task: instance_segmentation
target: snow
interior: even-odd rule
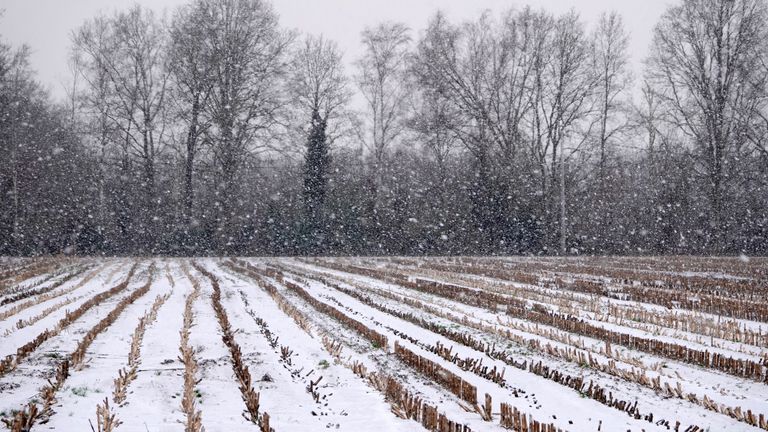
[[[396,417],[384,395],[345,366],[355,361],[391,375],[443,413],[477,431],[499,430],[498,403],[509,403],[538,420],[571,431],[625,431],[666,431],[667,427],[634,418],[543,377],[512,366],[368,304],[319,280],[323,277],[342,288],[368,296],[374,304],[393,311],[412,314],[440,326],[466,334],[514,354],[516,359],[543,363],[556,370],[595,382],[622,399],[637,403],[638,412],[686,425],[695,424],[711,430],[750,431],[757,428],[683,399],[669,399],[647,387],[572,362],[480,328],[491,328],[510,332],[514,337],[587,353],[600,363],[614,362],[617,369],[631,371],[643,367],[648,378],[655,378],[721,404],[760,414],[768,411],[768,388],[765,384],[618,346],[606,357],[604,342],[555,329],[377,279],[325,267],[322,260],[276,259],[245,259],[256,268],[281,267],[287,280],[301,285],[309,295],[388,337],[389,346],[377,349],[350,328],[321,313],[277,279],[266,278],[295,307],[309,319],[310,331],[303,331],[250,276],[228,268],[226,259],[209,258],[194,260],[218,278],[222,302],[260,398],[260,409],[270,415],[270,425],[277,431],[335,430],[346,431],[386,431],[423,430],[418,423]],[[193,285],[182,270],[188,259],[142,259],[127,290],[98,305],[37,349],[16,368],[0,377],[0,416],[5,418],[30,401],[40,402],[39,389],[46,384],[59,361],[73,351],[81,338],[121,300],[146,283],[152,262],[156,268],[150,290],[125,309],[113,324],[96,336],[82,369],[74,369],[56,396],[52,417],[35,429],[66,430],[90,430],[89,421],[96,422],[96,407],[108,397],[111,409],[122,423],[117,431],[183,431],[186,419],[180,408],[184,368],[178,357],[184,305]],[[194,318],[190,341],[198,363],[197,404],[205,431],[257,430],[243,415],[245,408],[233,371],[231,357],[212,307],[210,279],[188,266],[202,291],[193,306]],[[54,290],[57,295],[0,321],[0,356],[10,355],[94,295],[114,286],[126,278],[132,259],[102,259]],[[376,259],[332,259],[334,263],[374,266],[479,290],[488,289],[557,310],[559,294],[575,302],[589,299],[604,302],[604,298],[475,276],[432,271],[403,261],[398,264]],[[717,349],[703,344],[698,333],[675,331],[656,324],[601,319],[588,310],[577,310],[580,317],[605,328],[722,353],[737,358],[759,360],[768,354],[765,348],[719,339]],[[481,404],[486,392],[494,399],[494,422],[484,422],[478,413],[467,411],[455,395],[399,360],[393,353],[394,341],[476,386]],[[170,295],[146,330],[141,345],[141,361],[136,379],[129,384],[126,403],[118,405],[111,400],[118,371],[126,366],[133,330],[158,295]],[[500,386],[427,350],[438,342],[460,357],[482,359],[483,365],[504,371],[505,385]],[[19,319],[29,319],[67,299],[72,301],[24,328],[8,332]],[[341,343],[343,364],[336,361],[321,343],[324,334]],[[655,310],[655,305],[610,300],[611,304]],[[307,390],[309,383],[321,377],[317,402]],[[18,286],[29,289],[45,274],[31,277]],[[416,307],[395,299],[408,299],[425,307]],[[276,343],[271,344],[263,329],[267,329]],[[745,322],[758,329],[763,323]]]

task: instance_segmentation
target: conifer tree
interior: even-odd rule
[[[328,171],[330,163],[329,147],[326,132],[326,122],[315,109],[312,114],[312,119],[307,142],[307,147],[305,155],[303,199],[304,197],[306,253],[323,253],[325,241],[324,230],[325,223],[324,206],[328,183]]]

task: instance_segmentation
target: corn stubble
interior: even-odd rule
[[[324,332],[321,336],[321,342],[326,351],[334,357],[336,363],[348,368],[371,387],[383,394],[390,405],[393,413],[399,417],[416,421],[429,430],[441,432],[471,432],[471,428],[458,422],[452,421],[443,413],[439,413],[437,407],[424,402],[417,396],[409,392],[396,378],[380,372],[369,372],[364,364],[354,361],[350,361],[342,358],[342,344]],[[271,296],[280,309],[294,320],[297,324],[302,323],[307,326],[298,325],[308,334],[312,336],[309,325],[310,319],[289,302],[264,276],[270,277],[287,285],[282,273],[278,270],[268,269],[263,275],[255,268],[242,261],[234,261],[224,264],[230,269],[253,279]],[[315,300],[311,305],[326,305],[320,307],[324,313],[345,324],[373,342],[382,343],[382,347],[386,349],[387,345],[385,336],[350,318],[340,311]],[[312,298],[309,294],[297,285],[292,283],[288,288],[299,292],[299,296]],[[306,387],[310,393],[316,392],[316,386],[321,382],[319,378]]]
[[[235,338],[228,316],[221,302],[221,290],[217,278],[197,263],[193,263],[193,267],[211,281],[213,292],[211,296],[212,305],[222,332],[222,340],[229,350],[232,363],[233,370],[238,381],[242,399],[246,407],[246,412],[242,414],[247,420],[260,427],[263,432],[273,432],[269,425],[269,416],[264,420],[266,413],[260,413],[260,393],[254,390],[251,373],[243,361],[242,351]]]
[[[96,420],[97,418],[96,426],[89,420],[92,432],[112,432],[123,423],[117,418],[116,412],[115,414],[110,407],[108,398],[105,398],[103,402],[97,405],[96,412]]]
[[[198,370],[198,366],[193,348],[190,345],[190,332],[194,322],[193,306],[200,293],[200,287],[198,281],[191,276],[187,267],[183,266],[182,268],[185,274],[192,284],[193,288],[192,292],[186,298],[184,311],[182,328],[180,332],[180,355],[179,360],[184,364],[183,382],[184,380],[181,404],[182,410],[186,417],[185,428],[185,432],[202,432],[202,412],[196,408],[195,387],[199,382],[196,377]]]
[[[0,361],[0,377],[15,369],[18,365],[40,346],[46,341],[55,336],[85,314],[89,310],[95,306],[125,290],[134,274],[136,267],[135,263],[124,281],[116,286],[104,292],[98,294],[94,296],[72,312],[67,312],[64,316],[53,329],[46,329],[42,332],[34,339],[16,350],[16,356],[9,355],[4,359]]]
[[[127,388],[132,381],[136,379],[141,361],[141,346],[147,326],[151,325],[156,319],[160,309],[170,296],[170,293],[163,295],[158,295],[152,305],[150,309],[144,316],[140,318],[139,323],[135,329],[132,336],[127,366],[118,371],[118,376],[114,381],[113,401],[121,406],[125,402],[127,395]]]

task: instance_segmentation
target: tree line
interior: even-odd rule
[[[264,0],[191,0],[166,18],[140,5],[92,18],[71,33],[70,77],[65,100],[54,101],[37,80],[29,62],[29,48],[0,43],[0,254],[80,253],[87,254],[766,254],[768,247],[768,8],[765,0],[682,0],[668,8],[653,30],[653,42],[640,75],[630,67],[629,36],[620,15],[608,11],[587,25],[574,10],[560,15],[526,6],[456,22],[437,11],[420,31],[389,21],[365,29],[360,36],[362,53],[349,70],[335,41],[283,28],[271,4]]]

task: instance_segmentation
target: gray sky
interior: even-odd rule
[[[526,4],[559,13],[575,8],[588,23],[593,22],[602,11],[615,10],[622,14],[631,37],[630,52],[636,75],[640,75],[642,59],[646,56],[651,39],[651,31],[660,16],[672,0],[529,0],[517,2],[506,0],[272,0],[283,26],[314,34],[322,34],[338,43],[344,53],[347,64],[351,64],[360,52],[359,34],[365,27],[386,20],[403,22],[415,30],[414,37],[423,29],[436,10],[443,10],[452,21],[475,18],[484,10],[502,11],[512,6],[520,7]],[[87,19],[102,11],[108,12],[138,3],[169,14],[177,5],[184,4],[185,0],[22,0],[0,0],[0,9],[6,10],[0,21],[0,35],[15,45],[27,42],[33,50],[32,62],[40,80],[58,97],[64,96],[63,83],[68,81],[69,74],[66,64],[70,44],[69,33]]]

